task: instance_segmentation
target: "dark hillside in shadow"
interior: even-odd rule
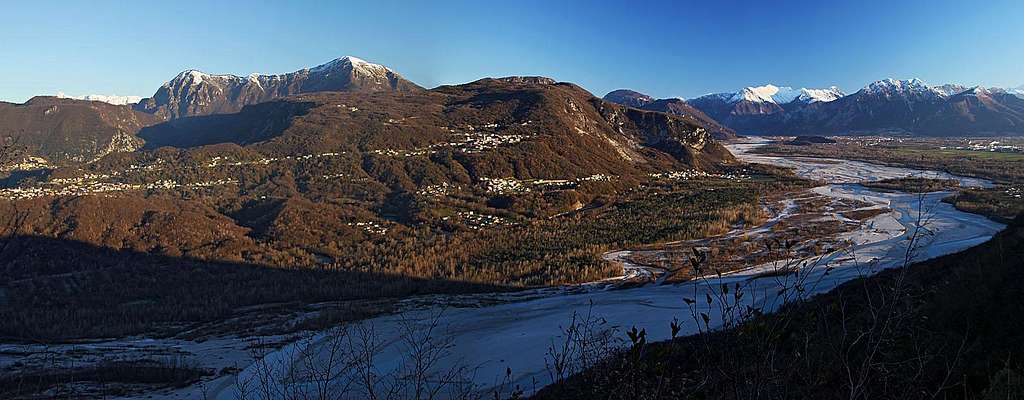
[[[34,236],[19,236],[8,239],[10,244],[0,256],[4,261],[0,270],[0,336],[6,340],[42,342],[81,338],[114,337],[143,333],[172,335],[199,324],[234,317],[246,307],[267,305],[300,307],[311,303],[352,300],[372,300],[431,293],[460,293],[504,290],[498,286],[349,271],[321,269],[286,269],[247,264],[210,262],[130,251],[120,251],[79,242]],[[360,310],[346,310],[358,315]]]
[[[138,136],[146,141],[144,149],[153,149],[166,146],[182,148],[196,147],[221,143],[234,143],[240,145],[246,145],[271,139],[278,136],[291,125],[292,118],[306,114],[315,103],[295,101],[281,100],[247,106],[237,113],[190,117],[172,120],[140,130]]]

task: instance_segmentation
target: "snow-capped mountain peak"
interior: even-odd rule
[[[142,96],[129,96],[107,95],[101,95],[93,94],[81,96],[71,96],[67,95],[63,92],[58,92],[56,95],[57,98],[63,98],[90,101],[96,101],[116,105],[125,105],[138,103],[142,100]]]
[[[970,89],[962,85],[954,84],[944,84],[942,85],[933,86],[932,90],[939,93],[945,97],[949,97],[963,92]]]
[[[310,68],[308,69],[312,72],[320,72],[333,69],[343,65],[353,65],[360,62],[365,63],[365,61],[354,57],[348,56],[343,56],[345,57],[340,57],[323,64]]]
[[[180,73],[170,81],[166,82],[164,86],[171,87],[191,87],[200,85],[206,82],[216,85],[233,84],[239,84],[249,82],[256,86],[262,87],[265,82],[284,79],[289,74],[279,75],[273,75],[253,73],[243,77],[229,74],[214,75],[195,69],[188,69]],[[386,80],[386,75],[393,72],[388,68],[378,64],[374,64],[352,56],[344,56],[314,67],[304,69],[312,74],[328,76],[337,71],[344,71],[351,70],[354,75],[369,77],[380,80]]]
[[[976,96],[979,95],[990,95],[994,93],[998,93],[1003,90],[996,88],[991,88],[991,89],[980,86],[976,86],[960,93],[966,92]]]
[[[827,102],[831,102],[845,96],[845,94],[842,90],[835,86],[823,89],[812,89],[802,88],[800,95],[796,98],[804,103]]]
[[[890,94],[909,91],[915,92],[930,91],[932,90],[925,82],[920,79],[916,78],[900,80],[888,78],[870,83],[861,90],[867,93],[878,94]]]
[[[1014,88],[1007,89],[1007,93],[1013,94],[1021,98],[1024,98],[1024,85]]]
[[[915,78],[907,79],[903,80],[899,80],[891,78],[887,78],[881,80],[875,81],[867,85],[866,88],[873,89],[885,89],[894,88],[899,89],[908,88],[916,86],[921,87],[928,87],[921,79]]]
[[[932,86],[920,79],[882,79],[868,84],[854,93],[845,96],[835,87],[827,89],[793,89],[771,85],[746,88],[742,92],[710,94],[689,100],[687,103],[718,122],[735,130],[740,134],[795,134],[812,135],[825,134],[903,133],[936,136],[975,134],[985,135],[1000,134],[1018,134],[1024,131],[1024,118],[1021,113],[1024,106],[1024,87],[1008,88],[946,84]],[[792,98],[794,93],[800,93],[791,103],[783,104]]]
[[[944,99],[962,93],[971,89],[962,85],[956,84],[947,84],[931,86],[926,83],[922,80],[916,78],[904,80],[896,80],[891,78],[873,82],[862,89],[862,92],[873,95],[890,97],[895,96],[914,96],[920,98]]]
[[[788,87],[781,88],[771,84],[754,87],[747,87],[736,93],[731,97],[731,101],[733,102],[744,101],[742,100],[758,103],[777,103],[775,96],[787,96],[792,89]]]
[[[354,72],[368,74],[382,74],[391,71],[382,65],[371,63],[353,56],[344,56],[321,65],[309,69],[312,72],[321,72],[334,70],[339,68],[346,69],[351,68]]]
[[[826,102],[836,100],[844,95],[842,91],[834,86],[824,89],[814,89],[802,88],[796,89],[786,86],[781,87],[770,84],[756,87],[747,87],[736,93],[731,94],[728,100],[733,103],[741,101],[747,101],[757,103],[772,103],[780,105],[790,103],[798,100],[805,103]]]
[[[197,70],[189,70],[182,73],[182,79],[190,79],[192,84],[198,84],[202,83],[204,78],[208,77],[209,75]]]
[[[272,75],[252,74],[246,76],[226,75],[214,75],[193,69],[183,71],[167,82],[150,98],[142,100],[137,109],[171,119],[189,116],[236,112],[246,105],[259,103],[295,94],[340,91],[414,91],[423,89],[384,66],[367,62],[353,56],[344,56],[312,68],[305,68],[289,73]]]
[[[180,73],[170,81],[165,83],[165,86],[194,86],[199,85],[213,78],[224,80],[243,80],[245,79],[234,75],[214,75],[203,72],[199,70],[189,69]]]

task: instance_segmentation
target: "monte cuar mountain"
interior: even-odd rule
[[[687,100],[677,99],[655,100],[649,96],[626,90],[616,90],[605,96],[606,100],[635,107],[650,108],[658,101],[672,101],[687,105],[740,134],[799,135],[831,135],[886,134],[928,136],[991,136],[1024,134],[1024,87],[1013,89],[971,87],[949,84],[934,86],[917,79],[903,80],[886,79],[874,82],[855,92],[847,95],[835,87],[820,89],[796,89],[771,85],[745,88],[737,92],[710,94]]]
[[[422,91],[421,87],[407,80],[389,68],[350,56],[346,56],[319,66],[280,75],[266,75],[254,74],[244,77],[232,75],[213,75],[195,70],[184,71],[160,87],[152,97],[144,99],[135,106],[137,110],[156,115],[166,119],[172,119],[193,116],[239,112],[246,105],[261,103],[293,95],[322,92],[367,92],[382,91],[403,92]]]

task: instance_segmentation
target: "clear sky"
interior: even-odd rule
[[[556,1],[301,1],[75,1],[25,0],[4,2],[0,16],[0,100],[22,102],[36,94],[101,94],[149,96],[163,83],[184,69],[194,68],[213,73],[285,73],[349,54],[388,66],[424,87],[467,82],[484,76],[541,75],[578,83],[599,96],[615,88],[631,88],[659,97],[688,97],[767,83],[800,87],[838,86],[851,93],[871,81],[884,78],[920,78],[932,84],[949,83],[1006,87],[1024,85],[1024,0],[947,1],[817,1]]]

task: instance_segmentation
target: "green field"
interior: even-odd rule
[[[939,155],[960,158],[968,158],[988,160],[1011,161],[1011,162],[1024,161],[1024,154],[1020,153],[982,151],[961,149],[899,149],[910,154],[921,153],[926,153],[932,155]]]

